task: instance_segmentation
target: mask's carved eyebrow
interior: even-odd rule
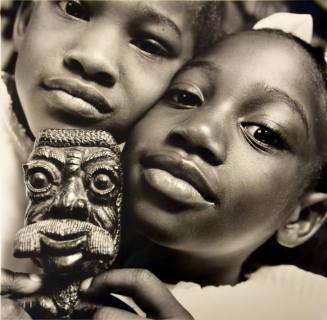
[[[59,168],[63,168],[65,164],[65,155],[61,152],[57,152],[53,149],[44,148],[40,147],[42,148],[36,148],[32,154],[31,160],[39,160],[37,159],[43,160],[50,161],[54,164]]]
[[[104,150],[94,153],[93,153],[85,158],[82,165],[83,167],[87,166],[90,162],[101,160],[106,160],[106,161],[110,160],[119,161],[119,160],[115,154],[109,150]]]
[[[268,98],[272,100],[279,101],[283,102],[286,105],[294,112],[298,114],[304,125],[306,130],[306,134],[308,137],[309,131],[309,127],[307,119],[305,113],[303,105],[293,98],[286,92],[282,89],[270,86],[264,83],[259,82],[251,86],[251,89],[257,91],[259,90],[264,91]]]
[[[178,26],[177,26],[175,22],[168,17],[156,11],[152,8],[148,6],[145,5],[140,8],[140,12],[142,13],[142,19],[152,22],[156,24],[161,25],[160,24],[168,27],[174,30],[174,31],[180,39],[182,34]]]

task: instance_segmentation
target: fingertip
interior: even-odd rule
[[[25,278],[16,279],[15,282],[15,283],[12,288],[12,291],[16,291],[17,293],[26,294],[30,294],[34,293],[40,289],[42,285],[42,282],[40,277],[35,275],[34,277],[29,276]]]
[[[80,285],[80,290],[81,292],[85,292],[88,291],[88,290],[90,287],[93,281],[93,277],[89,277],[91,278],[88,278],[83,281],[82,282]]]
[[[40,275],[36,274],[29,274],[30,281],[31,279],[32,281],[37,283],[41,283],[42,279],[42,277]]]

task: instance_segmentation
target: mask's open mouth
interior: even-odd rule
[[[41,249],[41,253],[42,252],[46,251],[47,254],[57,255],[61,255],[72,254],[78,252],[82,252],[87,246],[87,234],[80,235],[78,234],[65,236],[63,237],[56,235],[40,234]]]

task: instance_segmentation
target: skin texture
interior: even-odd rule
[[[203,284],[234,283],[239,280],[241,266],[250,253],[272,236],[302,210],[303,186],[313,164],[318,162],[322,142],[317,139],[314,132],[316,108],[319,104],[318,86],[309,76],[312,65],[305,52],[286,39],[259,34],[244,33],[227,39],[207,55],[192,62],[176,76],[164,98],[138,123],[125,149],[127,217],[131,224],[151,245],[143,258],[151,257],[151,261],[144,261],[143,266],[153,271],[166,281],[183,280],[196,281]]]
[[[15,32],[15,44],[18,54],[15,74],[18,94],[31,131],[35,135],[40,129],[56,127],[109,129],[118,141],[123,140],[132,124],[157,101],[167,87],[174,74],[193,55],[194,35],[188,22],[191,16],[184,3],[172,2],[118,2],[90,2],[82,4],[77,1],[39,1],[22,11],[16,23]],[[90,92],[89,97],[84,92]]]

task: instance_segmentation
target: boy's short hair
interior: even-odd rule
[[[196,56],[206,50],[216,43],[222,34],[222,23],[223,7],[223,3],[219,1],[199,1],[195,0],[188,3],[191,7],[192,13],[192,23],[193,29],[195,33],[195,43],[194,52]]]

